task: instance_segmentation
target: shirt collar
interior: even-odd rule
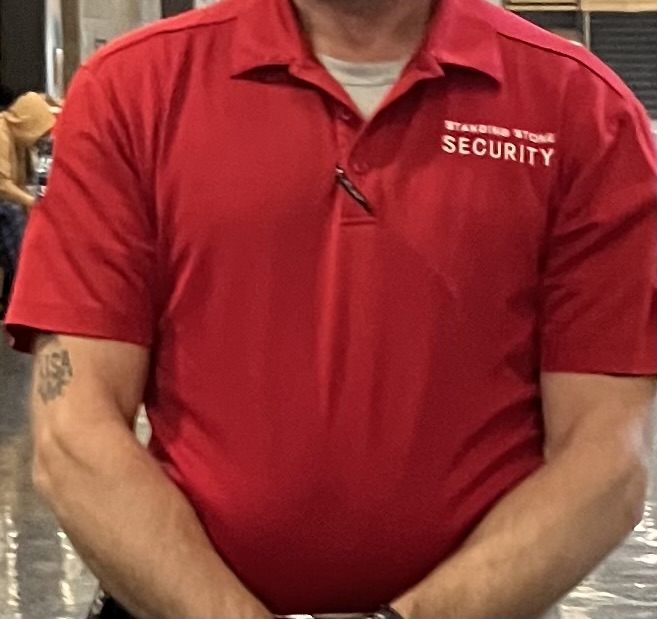
[[[501,83],[503,75],[502,60],[497,30],[486,17],[490,7],[485,0],[438,0],[438,6],[426,39],[419,52],[418,58],[435,61],[444,70],[435,73],[440,76],[448,66],[462,67],[486,74]],[[232,51],[232,73],[237,75],[258,69],[276,66],[303,68],[314,63],[313,53],[300,28],[296,14],[290,0],[242,0],[244,4],[238,16]]]
[[[503,78],[503,65],[497,29],[489,18],[491,7],[487,0],[439,0],[438,8],[423,48],[424,53],[428,53],[444,68],[451,65],[477,71],[488,75],[500,83]]]

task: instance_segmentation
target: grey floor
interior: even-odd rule
[[[28,425],[23,411],[27,388],[28,360],[8,350],[0,337],[0,619],[69,619],[83,617],[95,592],[95,582],[76,556],[68,540],[34,494],[30,480],[30,442]],[[564,602],[562,612],[565,619],[585,618],[596,619],[653,619],[657,614],[657,529],[655,525],[655,484],[646,510],[645,519],[625,546],[603,565],[601,569]]]

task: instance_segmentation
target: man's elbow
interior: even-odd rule
[[[649,458],[635,456],[628,458],[621,468],[621,484],[617,495],[621,509],[621,518],[625,535],[630,534],[642,520],[645,512],[645,505],[649,488],[650,472]]]
[[[81,460],[79,454],[82,438],[80,428],[73,427],[65,421],[66,414],[61,414],[59,419],[51,418],[46,422],[42,422],[35,427],[34,438],[32,473],[33,484],[39,495],[56,511],[58,503],[65,497],[71,485],[75,483],[75,477],[81,473],[85,465]]]
[[[113,478],[126,474],[124,469],[137,455],[141,456],[143,449],[137,441],[127,421],[120,415],[106,413],[82,420],[78,410],[62,408],[51,414],[36,416],[33,453],[32,474],[33,485],[38,493],[58,516],[65,517],[69,509],[77,509],[77,502],[82,494],[98,486],[106,478]]]
[[[32,475],[33,485],[40,496],[50,505],[56,494],[55,489],[58,485],[56,481],[57,476],[57,470],[61,468],[62,455],[60,446],[58,445],[59,441],[56,437],[52,429],[42,427],[35,430],[35,435],[33,452]]]

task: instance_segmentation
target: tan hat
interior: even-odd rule
[[[57,118],[51,111],[49,105],[42,96],[34,92],[30,92],[20,97],[3,113],[16,142],[30,147],[53,129]]]

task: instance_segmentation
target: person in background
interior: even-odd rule
[[[591,53],[481,0],[235,0],[161,22],[104,48],[76,75],[57,129],[57,150],[47,195],[32,216],[7,323],[17,349],[34,352],[35,484],[111,599],[100,611],[102,617],[267,617],[284,614],[370,612],[386,617],[541,618],[630,533],[643,514],[655,387],[655,149],[644,109],[621,80]],[[143,402],[154,431],[148,450],[140,446],[131,428]]]
[[[0,268],[1,272],[0,317],[4,314],[13,282],[19,250],[25,227],[27,216],[38,198],[26,189],[32,180],[33,169],[32,162],[32,150],[40,139],[48,135],[55,125],[55,118],[47,101],[39,94],[30,92],[21,96],[13,102],[6,101],[10,105],[0,113]],[[4,92],[8,101],[10,92]]]
[[[0,199],[0,321],[4,315],[5,308],[4,301],[5,263],[9,261],[8,254],[5,250],[5,243],[3,235],[2,214],[2,199]],[[0,113],[16,100],[17,97],[13,90],[1,83],[0,84]]]
[[[32,166],[31,152],[39,140],[48,135],[55,125],[55,116],[45,98],[38,94],[30,92],[20,97],[4,111],[0,115],[0,198],[21,206],[28,212],[37,199],[26,189],[31,180]]]

